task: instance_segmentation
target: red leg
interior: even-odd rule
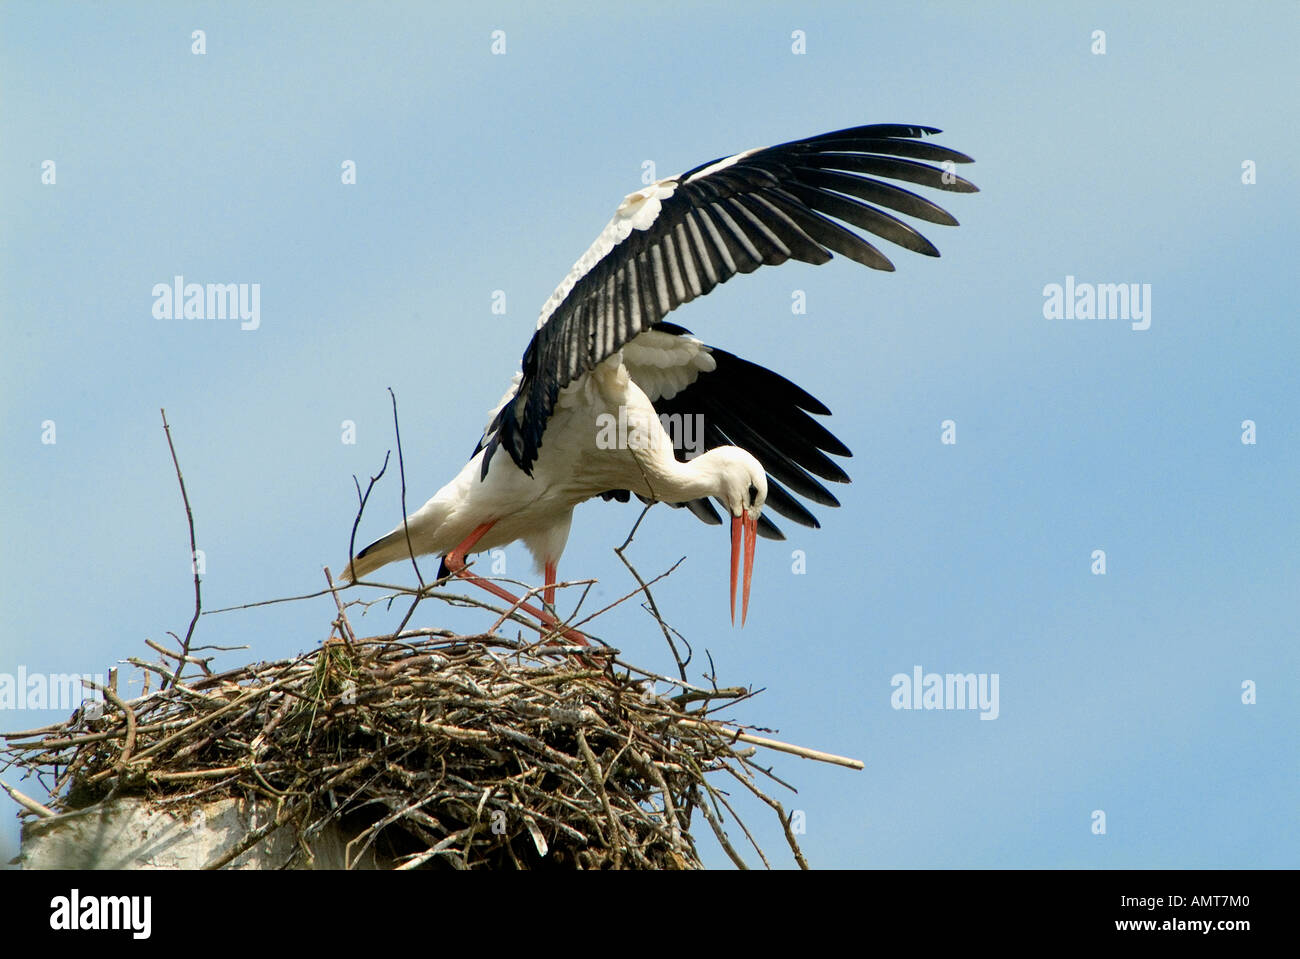
[[[445,556],[445,560],[448,570],[454,575],[473,583],[535,617],[542,623],[553,628],[559,628],[566,639],[584,646],[590,645],[585,636],[573,629],[564,629],[556,618],[548,612],[523,602],[503,588],[473,573],[466,567],[465,556],[493,525],[494,521],[479,526],[461,543]],[[548,568],[553,572],[553,564],[548,564]],[[553,596],[553,587],[550,591]]]
[[[554,607],[555,601],[555,586],[557,579],[557,563],[554,561],[549,561],[545,563],[543,599],[547,605]]]

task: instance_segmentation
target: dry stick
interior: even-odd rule
[[[446,837],[430,848],[421,853],[415,855],[406,862],[394,868],[398,871],[413,870],[435,856],[446,851],[462,837],[472,839],[473,827],[466,827]]]
[[[641,764],[660,791],[664,801],[665,815],[669,824],[674,846],[681,845],[681,834],[675,806],[671,792],[661,772],[655,764],[637,750],[631,749],[630,754],[634,760]]]
[[[522,595],[516,597],[509,610],[503,612],[493,624],[485,631],[491,635],[526,602],[545,590],[545,585],[538,587],[527,588]],[[537,628],[544,636],[551,632],[558,632],[553,628],[548,626],[544,623],[540,623]]]
[[[359,507],[352,527],[349,545],[348,563],[348,570],[349,578],[352,578],[353,564],[355,557],[355,543],[356,533],[363,514],[366,503],[373,488],[377,481],[383,476],[386,471],[391,451],[387,451],[380,472],[374,476],[370,477],[366,492],[362,494],[355,473],[353,477],[359,501]]]
[[[650,608],[651,615],[655,618],[664,634],[665,639],[676,662],[682,679],[686,680],[686,667],[691,657],[691,648],[687,642],[688,655],[684,662],[674,644],[667,625],[661,616],[648,586],[623,553],[631,543],[640,524],[654,504],[653,502],[646,505],[636,520],[623,544],[613,550],[635,578],[645,595]],[[673,568],[685,560],[684,556]]]
[[[54,765],[55,781],[54,787],[49,790],[50,796],[55,797],[67,794],[67,785],[75,781],[74,777],[79,770],[90,761],[91,751],[82,749],[70,757],[62,773],[59,773],[57,761]]]
[[[259,601],[204,611],[203,615],[206,616],[292,602],[296,602],[318,598],[329,594],[329,589],[324,589],[312,593]],[[246,648],[248,647],[230,647],[234,649]],[[218,647],[203,647],[207,648],[220,648]]]
[[[126,742],[122,744],[122,753],[113,765],[113,771],[119,774],[126,771],[126,763],[131,759],[131,752],[135,747],[135,710],[118,698],[116,693],[105,686],[101,686],[105,699],[126,714]],[[92,686],[99,686],[92,681]]]
[[[404,818],[409,814],[422,811],[422,807],[428,803],[431,797],[422,795],[395,808],[390,806],[389,814],[367,828],[365,832],[348,843],[345,849],[345,867],[352,870],[355,866],[372,846],[381,831],[400,819]],[[354,854],[353,846],[364,837],[365,841]]]
[[[173,755],[171,761],[174,763],[193,756],[201,750],[214,742],[216,738],[216,733],[210,733],[210,734],[187,745],[177,750]]]
[[[128,657],[126,661],[131,664],[136,666],[142,670],[155,673],[167,678],[171,675],[170,671],[164,666],[142,660],[137,657]]]
[[[725,832],[709,807],[708,802],[697,802],[698,806],[722,847],[734,864],[741,870],[748,871],[749,867],[731,844]]]
[[[207,664],[211,661],[212,657],[201,658],[190,655],[182,655],[172,651],[146,637],[145,644],[166,657],[177,661],[182,664],[191,663],[199,666],[206,674],[211,675],[211,671]],[[175,633],[168,631],[179,643],[181,642]],[[167,672],[162,671],[165,678]]]
[[[699,710],[693,712],[700,717],[708,717],[714,713],[748,700],[754,698],[766,690],[766,686],[756,690],[737,687],[727,687],[725,688],[715,688],[714,694],[706,703],[716,698],[731,698],[733,702],[724,702],[717,705],[707,705]],[[724,696],[731,690],[740,690],[733,696]]]
[[[661,580],[672,574],[686,558],[682,557],[667,570],[637,589],[631,591],[612,603],[600,609],[574,624],[571,628],[577,628],[621,604]]]
[[[231,776],[188,793],[177,795],[171,795],[158,799],[157,803],[159,807],[188,803],[210,793],[215,793],[234,784],[234,777]]]
[[[337,607],[339,614],[338,620],[340,633],[349,652],[355,656],[355,650],[354,645],[356,638],[348,620],[344,606],[338,594],[328,566],[323,568],[326,580]]]
[[[787,815],[781,803],[762,792],[746,777],[742,776],[728,765],[726,770],[745,785],[760,799],[766,803],[776,812],[781,823],[788,843],[800,868],[806,871],[810,868],[791,830],[791,822],[794,814]]]
[[[583,730],[579,727],[576,732],[578,744],[609,822],[617,832],[618,836],[600,837],[605,840],[606,845],[612,847],[614,868],[621,868],[622,864],[621,846],[630,838],[613,812],[605,786],[605,776],[588,743]]]
[[[697,692],[687,691],[672,697],[672,702],[684,708],[694,702],[701,701],[710,701],[714,699],[730,699],[739,700],[751,698],[753,694],[747,687],[726,687],[707,692]],[[723,709],[735,704],[731,702],[719,703],[716,709]]]
[[[6,733],[0,733],[0,738],[12,740],[15,739],[32,738],[57,732],[63,729],[66,724],[60,723],[60,724],[29,730]]]
[[[566,628],[571,628],[571,624],[577,618],[591,591],[597,583],[596,579],[570,581],[554,585],[559,589],[566,588],[573,585],[584,585],[583,590],[572,613],[565,622]],[[596,638],[598,642],[605,642],[597,637],[591,637]]]
[[[168,736],[136,755],[134,759],[138,761],[160,752],[163,747],[221,716],[233,711],[237,707],[245,705],[247,701],[280,686],[286,681],[280,678],[267,686],[253,688],[230,703],[189,724],[184,728]],[[91,777],[88,781],[93,783],[111,774],[114,770],[105,770]]]
[[[437,599],[451,605],[463,604],[481,608],[529,628],[538,630],[541,635],[537,643],[544,642],[546,637],[557,631],[553,628],[534,621],[518,611],[517,606],[505,610],[489,602],[468,595],[433,592],[435,588],[456,578],[453,573],[418,590],[386,585],[381,588],[392,589],[408,595],[416,595],[416,600],[395,632],[384,637],[389,640],[412,633],[404,628],[419,601],[428,598]],[[585,649],[591,652],[604,652],[598,648],[558,646],[549,648],[551,652],[568,654],[574,649]],[[562,628],[571,629],[577,628],[566,621]],[[588,581],[576,581],[576,585]]]
[[[739,687],[716,688],[712,690],[706,690],[687,681],[672,678],[626,663],[620,663],[621,667],[629,671],[653,680],[691,691],[698,694],[697,698],[704,699],[734,695],[740,695],[748,692]]]
[[[544,607],[550,609],[554,608],[545,603],[540,594],[545,591],[546,586],[529,587],[514,580],[503,580],[522,589],[524,593],[517,597],[509,610],[501,613],[499,617],[486,632],[492,635],[504,622],[507,618],[519,619],[518,609],[530,599],[538,598]],[[540,635],[538,644],[548,646],[563,646],[558,640],[549,641],[549,637],[562,636],[564,632],[573,628],[568,621],[560,621],[557,614],[557,625],[552,625],[541,622],[535,624],[530,621],[526,624],[537,629]],[[552,585],[556,588],[566,587],[572,585],[586,585],[589,590],[596,580],[584,580]],[[569,620],[574,618],[587,594],[585,589],[583,596]],[[598,653],[604,651],[597,648]]]
[[[242,771],[243,767],[237,766],[222,767],[202,770],[168,773],[150,773],[148,779],[152,782],[175,782],[216,778],[237,774]]]
[[[403,528],[410,558],[422,590],[425,584],[417,562],[411,542],[407,517],[406,494],[403,453],[400,436],[400,431],[395,394],[390,386],[388,390],[392,403],[395,435],[399,457],[399,472],[401,483],[401,504],[403,520]]]
[[[839,765],[858,770],[865,769],[862,761],[786,743],[772,739],[750,735],[737,731],[724,734],[730,738],[800,756],[812,760]],[[679,722],[683,725],[704,729],[717,728],[689,719],[680,719]]]
[[[250,743],[250,751],[255,758],[264,750],[266,740],[284,720],[289,714],[295,702],[291,696],[284,696],[283,701],[264,727]]]
[[[571,621],[576,618],[590,590],[599,580],[593,579],[572,580],[551,584],[556,590],[561,590],[576,586],[584,586],[583,594],[579,599],[574,611],[562,624],[567,630],[572,628]],[[528,592],[530,596],[535,596],[544,591],[546,585],[533,587],[521,581],[502,576],[483,577],[497,584],[503,584],[515,587],[522,592]],[[554,611],[555,607],[551,604],[545,604],[543,599],[543,605]]]
[[[201,591],[197,560],[197,549],[192,512],[183,478],[165,414],[165,409],[160,409],[167,441],[182,494],[188,524],[191,549],[190,555],[192,568],[194,572],[195,602],[195,609],[181,648],[181,657],[189,656],[190,643],[201,612]],[[178,663],[174,674],[170,679],[170,683],[174,684],[178,681],[185,664],[184,657]],[[165,689],[169,683],[165,680],[160,688]]]
[[[358,585],[366,585],[392,591],[395,595],[370,601],[362,600],[353,601],[368,608],[379,603],[395,600],[398,595],[414,595],[421,599],[432,598],[453,606],[463,605],[477,607],[499,615],[503,612],[501,608],[491,603],[473,596],[444,592],[434,592],[435,588],[449,581],[452,577],[448,576],[429,584],[422,590],[414,590],[408,587],[365,581],[361,581]],[[526,626],[533,627],[534,623],[516,612],[510,616],[511,620]],[[412,631],[399,631],[392,634],[385,634],[383,638],[387,640],[397,636],[409,635]],[[326,590],[313,596],[325,595]]]
[[[85,684],[101,691],[109,702],[115,707],[123,712],[126,720],[126,737],[120,755],[114,766],[112,771],[120,774],[124,771],[134,749],[137,735],[137,720],[134,710],[129,706],[109,687],[84,679]]]
[[[730,813],[747,838],[767,869],[771,870],[771,865],[763,851],[739,815],[727,800],[725,794],[720,790],[715,790],[710,784],[706,783],[706,787],[717,794],[717,798]],[[730,771],[730,766],[725,767]]]
[[[204,611],[202,616],[252,609],[272,605],[316,599],[330,594],[331,590],[327,588],[310,593],[259,601]],[[437,598],[451,605],[458,603],[481,606],[493,612],[500,613],[500,609],[474,598],[457,594],[439,594],[428,591],[424,598]],[[365,585],[388,590],[398,594],[413,595],[420,591],[399,585],[366,581],[358,581],[348,585]],[[430,590],[444,580],[440,580],[428,585],[425,590]],[[385,600],[381,599],[362,603],[368,606]],[[247,647],[229,647],[234,650]],[[197,647],[201,648],[223,648],[221,647]]]
[[[742,766],[746,768],[756,770],[779,785],[794,793],[798,792],[797,788],[774,774],[771,767],[765,767],[751,760],[757,755],[757,749],[750,749],[736,752],[738,756],[743,755]]]
[[[421,601],[422,597],[417,594],[411,605],[396,629],[392,635],[395,636],[399,634],[403,631],[410,620],[415,610]]]
[[[53,818],[58,815],[52,810],[4,783],[0,781],[0,787],[17,803],[29,811],[43,818]]]
[[[100,742],[117,738],[118,734],[115,730],[111,732],[89,733],[78,736],[34,744],[33,747],[39,747],[43,756],[52,751],[81,746],[96,742]],[[148,732],[161,731],[169,727],[188,725],[183,719],[171,722],[163,722],[139,728],[139,732]]]

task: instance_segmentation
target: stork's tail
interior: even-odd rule
[[[410,551],[407,544],[406,530],[400,527],[357,552],[350,567],[345,563],[345,571],[339,578],[340,583],[353,583],[365,577],[376,570],[390,563],[409,557]]]

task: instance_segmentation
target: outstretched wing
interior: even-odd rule
[[[716,347],[707,346],[676,324],[661,322],[629,343],[624,350],[624,363],[635,382],[648,396],[673,440],[674,453],[681,461],[726,444],[743,448],[761,462],[768,479],[767,507],[801,525],[816,528],[821,524],[794,494],[821,505],[836,507],[840,502],[819,480],[847,484],[849,477],[829,456],[851,457],[849,449],[810,414],[826,416],[831,412],[820,401],[779,374]],[[682,504],[707,524],[721,524],[721,518],[707,498]],[[759,533],[767,538],[785,538],[766,512],[759,519]],[[627,501],[626,491],[609,491],[602,496]]]
[[[684,303],[705,294],[735,275],[792,258],[819,265],[839,253],[875,269],[893,270],[892,262],[864,238],[835,221],[839,220],[918,253],[937,256],[938,250],[910,225],[881,207],[934,223],[956,226],[956,220],[929,200],[878,177],[960,192],[976,192],[976,186],[933,163],[967,163],[970,157],[921,139],[940,130],[919,126],[882,124],[851,128],[739,154],[702,165],[627,196],[603,231],[544,305],[535,335],[523,355],[519,388],[494,419],[485,441],[484,473],[499,444],[522,470],[530,473],[559,391]]]

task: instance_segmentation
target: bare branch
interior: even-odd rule
[[[184,503],[189,532],[191,565],[194,573],[195,609],[181,647],[181,658],[170,680],[164,679],[162,688],[166,688],[169,682],[174,685],[179,679],[189,653],[190,643],[201,612],[201,590],[197,559],[197,548],[192,511],[164,409],[161,412],[164,429]]]
[[[681,679],[686,680],[686,667],[692,655],[690,646],[676,630],[672,630],[661,616],[647,584],[626,556],[624,552],[631,543],[636,532],[644,518],[654,503],[646,505],[631,528],[627,537],[621,546],[615,548],[615,552],[634,577],[645,594],[648,606],[648,611],[660,627],[678,668]],[[688,647],[686,660],[682,659],[672,639],[672,633],[676,633]],[[682,557],[668,572],[671,573],[686,557]]]
[[[368,486],[364,494],[361,493],[360,487],[355,475],[353,477],[359,501],[358,508],[351,531],[348,558],[348,579],[352,578],[353,563],[355,558],[355,545],[356,533],[369,497],[375,485],[386,471],[391,451],[387,451],[384,462],[379,473],[369,478]],[[269,602],[278,602],[277,599]],[[233,607],[237,608],[248,608],[246,607]]]
[[[401,482],[401,504],[402,520],[408,552],[419,583],[422,589],[425,584],[411,542],[408,521],[408,511],[406,501],[406,486],[403,455],[395,394],[390,386],[388,390],[392,402],[394,427],[399,458],[399,471]]]

